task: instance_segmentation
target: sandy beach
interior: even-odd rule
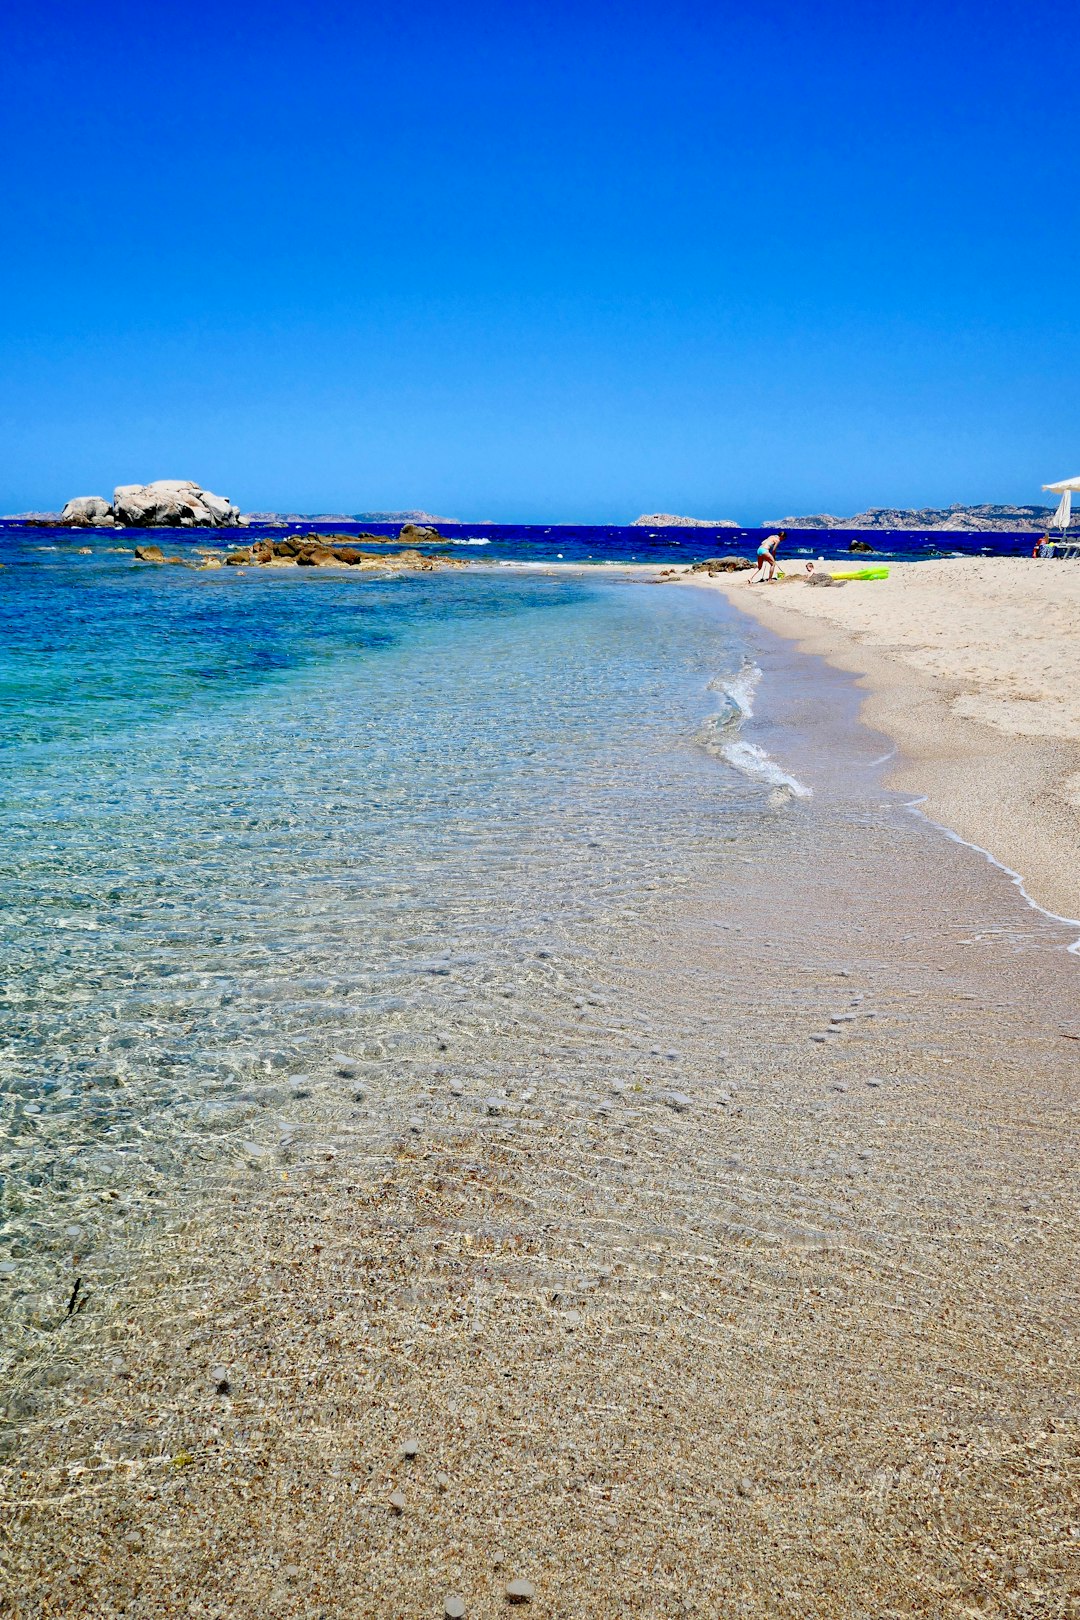
[[[254,1141],[192,1196],[179,1186],[133,1266],[87,1271],[90,1306],[44,1334],[7,1404],[13,1430],[0,1484],[5,1534],[3,1612],[25,1620],[59,1617],[284,1617],[288,1620],[593,1615],[963,1619],[1071,1614],[1076,1514],[1076,1067],[1080,1020],[1066,929],[1024,906],[1004,875],[881,795],[851,678],[769,638],[756,722],[784,726],[784,765],[814,785],[814,798],[763,808],[741,837],[698,840],[690,873],[666,881],[658,845],[651,879],[586,930],[564,929],[477,977],[455,969],[437,1030],[311,1062],[277,1151]],[[270,1125],[283,1087],[266,1086]]]
[[[695,584],[722,591],[742,610],[858,677],[866,693],[864,720],[894,740],[901,754],[889,777],[892,785],[926,799],[924,812],[1023,876],[1026,891],[1043,906],[1065,917],[1080,918],[1080,570],[1054,560],[995,557],[891,563],[887,581],[849,582],[841,588],[805,588],[800,568],[789,564],[790,577],[777,585],[747,587],[747,575],[692,576]],[[826,572],[874,561],[853,558],[851,563],[821,565]]]

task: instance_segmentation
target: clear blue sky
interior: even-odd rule
[[[193,477],[249,507],[347,511],[411,506],[473,519],[618,522],[655,508],[750,522],[790,512],[989,499],[1038,500],[1040,482],[1080,472],[1080,213],[1076,195],[1080,94],[1074,91],[1075,8],[1032,3],[598,4],[591,0],[360,4],[39,0],[8,15],[0,138],[6,162],[0,286],[0,511],[55,507],[67,496],[158,477]]]

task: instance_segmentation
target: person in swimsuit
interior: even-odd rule
[[[763,582],[771,582],[775,577],[777,566],[776,552],[779,546],[786,538],[786,531],[782,530],[766,537],[757,548],[757,568],[748,583]],[[758,577],[767,564],[769,571],[767,576],[762,576],[760,582]]]

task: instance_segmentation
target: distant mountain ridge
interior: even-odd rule
[[[789,517],[764,522],[761,527],[821,530],[888,530],[962,532],[1045,532],[1056,508],[1050,506],[997,504],[965,505],[958,503],[943,509],[930,508],[914,509],[873,508],[849,517],[839,517],[825,513]]]
[[[740,528],[734,520],[714,519],[703,519],[666,513],[657,513],[653,514],[642,514],[628,526],[662,527]]]
[[[456,519],[436,516],[419,510],[352,513],[330,513],[255,511],[244,514],[244,522],[262,524],[311,523],[342,523],[363,522],[432,524],[445,523],[457,523]]]
[[[457,524],[460,520],[444,516],[433,515],[421,510],[405,510],[407,511],[367,512],[353,514],[352,520],[362,522],[412,523],[428,525],[442,523]]]

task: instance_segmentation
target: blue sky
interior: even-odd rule
[[[23,510],[153,477],[193,477],[249,507],[347,511],[418,506],[461,518],[606,522],[660,509],[750,522],[791,512],[1038,497],[1041,482],[1080,472],[1077,161],[1080,102],[1070,91],[1074,10],[1038,4],[568,4],[351,5],[41,3],[8,24],[0,138],[6,163],[0,285],[0,511]]]

